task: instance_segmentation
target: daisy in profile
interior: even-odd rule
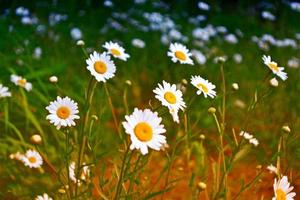
[[[203,93],[205,98],[208,96],[212,98],[214,98],[216,96],[216,92],[213,90],[217,87],[211,83],[207,80],[206,80],[199,76],[192,76],[191,79],[191,84],[195,86],[198,89],[197,94],[197,95],[201,95],[199,94]]]
[[[79,113],[77,103],[68,97],[61,98],[58,95],[56,100],[52,102],[50,102],[50,105],[46,107],[50,114],[46,117],[50,122],[51,123],[55,125],[57,129],[60,129],[61,127],[74,126],[76,125],[74,121],[75,119],[79,119],[80,118],[77,114]]]
[[[167,54],[170,58],[171,56],[171,59],[175,64],[178,60],[180,63],[181,64],[187,64],[194,65],[193,60],[190,58],[192,55],[186,47],[186,46],[183,45],[178,43],[175,43],[170,45],[169,50]]]
[[[105,52],[101,54],[100,54],[94,51],[86,61],[87,65],[88,65],[87,68],[90,72],[96,79],[99,82],[107,82],[105,81],[111,78],[114,77],[116,71],[116,67],[110,56]]]
[[[14,74],[10,76],[11,80],[14,84],[23,88],[27,91],[31,91],[32,89],[32,84],[28,82],[27,81],[27,80],[20,76],[18,76]]]
[[[119,43],[114,43],[110,41],[111,42],[106,42],[103,46],[106,50],[107,48],[108,53],[112,55],[114,57],[125,61],[130,57],[129,55],[125,53],[125,49],[118,44]]]
[[[0,99],[3,98],[12,96],[11,95],[11,94],[8,89],[8,88],[4,86],[1,84],[0,85]]]
[[[288,78],[287,73],[283,71],[284,69],[284,67],[279,67],[277,63],[271,60],[271,57],[269,56],[264,55],[262,58],[265,65],[267,65],[272,71],[272,72],[283,80],[286,80]]]
[[[43,195],[39,195],[34,199],[37,200],[54,200],[52,198],[47,195],[49,194],[44,193]]]
[[[77,180],[76,176],[75,175],[75,168],[76,164],[73,160],[69,166],[69,176],[71,180],[75,183],[77,182],[80,186],[81,184],[81,180],[86,181],[88,179],[90,172],[89,168],[88,166],[84,166],[82,169],[80,177],[78,181]],[[85,165],[85,163],[82,164]]]
[[[158,88],[157,86],[153,91],[156,95],[155,96],[160,102],[161,100],[162,105],[168,107],[169,110],[175,122],[179,123],[178,112],[179,109],[183,111],[186,106],[185,103],[183,100],[181,91],[176,89],[176,85],[174,84],[171,85],[171,84],[164,81],[163,80],[163,84],[158,84]]]
[[[290,182],[289,184],[287,176],[283,176],[280,180],[276,181],[278,180],[275,178],[273,186],[275,197],[272,198],[272,200],[294,200],[294,198],[296,195],[296,193],[294,192],[290,192],[292,191],[294,187],[292,185],[290,188]]]
[[[148,147],[155,150],[159,151],[164,144],[166,144],[166,137],[162,134],[166,132],[163,124],[160,124],[163,118],[158,117],[158,113],[152,111],[148,109],[142,110],[135,108],[133,114],[124,116],[126,120],[122,123],[126,133],[130,135],[131,141],[132,142],[130,146],[130,150],[136,149],[140,150],[143,155],[146,155],[148,152]]]
[[[22,160],[25,166],[27,166],[31,168],[38,168],[43,164],[43,160],[39,153],[37,151],[33,150],[27,150],[27,151],[23,157],[22,155]]]

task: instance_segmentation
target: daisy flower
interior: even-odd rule
[[[50,102],[50,105],[46,107],[50,114],[46,117],[50,122],[51,123],[55,125],[57,129],[61,129],[61,126],[65,127],[70,126],[74,126],[76,125],[73,119],[77,119],[81,118],[77,115],[79,113],[77,103],[68,97],[61,98],[58,95],[56,100],[52,102]]]
[[[14,84],[23,88],[27,91],[31,91],[32,89],[32,84],[28,82],[27,81],[27,80],[20,76],[18,76],[14,74],[12,75],[11,76],[11,80]]]
[[[199,94],[203,93],[205,98],[208,96],[212,98],[214,98],[216,96],[216,92],[213,90],[217,87],[211,83],[207,80],[206,80],[199,76],[192,76],[191,79],[191,84],[198,88],[197,95],[201,95]]]
[[[181,64],[187,64],[194,65],[193,60],[189,57],[192,56],[192,52],[191,54],[188,49],[184,45],[177,43],[173,43],[175,44],[171,44],[169,48],[169,53],[168,51],[167,55],[172,58],[171,59],[175,64],[178,60]]]
[[[22,160],[25,166],[27,166],[31,168],[36,168],[40,167],[43,163],[43,159],[42,158],[38,152],[34,150],[27,150],[27,151],[23,157],[22,155]]]
[[[54,200],[52,198],[47,195],[49,194],[44,193],[43,195],[39,195],[34,199],[37,200]]]
[[[284,67],[278,67],[278,64],[276,62],[272,61],[270,56],[268,56],[264,55],[262,58],[265,65],[267,65],[272,71],[275,75],[279,76],[282,80],[286,80],[288,78],[287,73],[284,72]]]
[[[88,166],[84,166],[82,169],[81,176],[80,174],[80,178],[77,182],[77,179],[75,175],[75,166],[76,164],[73,160],[69,166],[69,176],[71,180],[75,183],[78,182],[79,186],[81,184],[81,180],[87,180],[90,173],[89,167]],[[85,163],[82,164],[85,165]]]
[[[163,118],[158,117],[158,113],[152,111],[148,109],[142,110],[135,108],[133,114],[124,116],[126,120],[122,123],[126,133],[130,135],[131,141],[132,142],[130,146],[130,150],[136,149],[140,150],[143,155],[148,154],[148,147],[155,150],[159,151],[164,144],[166,144],[166,137],[162,134],[166,132],[163,124],[160,124]]]
[[[274,190],[275,197],[272,198],[272,200],[294,200],[294,198],[292,198],[296,196],[296,193],[294,192],[290,192],[292,191],[294,187],[292,185],[290,188],[290,182],[289,184],[287,176],[283,176],[280,180],[276,181],[278,180],[275,178],[273,186]]]
[[[244,139],[248,140],[249,143],[255,145],[253,146],[258,146],[259,142],[255,137],[254,139],[254,136],[244,131],[241,131],[240,134],[240,136],[244,137]]]
[[[130,57],[129,55],[125,53],[125,49],[118,44],[119,43],[114,43],[110,41],[111,42],[106,42],[103,46],[106,50],[107,48],[108,53],[112,55],[114,57],[125,61]]]
[[[9,89],[1,84],[0,85],[0,99],[6,97],[10,97],[11,95],[11,93],[7,90]]]
[[[90,72],[96,79],[99,82],[107,82],[105,81],[113,77],[116,71],[116,67],[110,56],[105,52],[101,54],[98,53],[94,51],[86,61],[87,65],[88,65],[87,68]]]
[[[160,102],[161,100],[162,105],[166,106],[169,110],[172,115],[174,121],[178,123],[179,123],[178,115],[177,114],[179,109],[184,110],[184,109],[186,106],[184,101],[183,100],[181,91],[176,89],[176,85],[174,84],[171,85],[171,84],[164,81],[163,80],[163,84],[158,84],[158,88],[157,86],[153,91],[156,95],[155,96]]]

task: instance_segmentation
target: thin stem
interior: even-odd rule
[[[278,151],[277,162],[277,167],[276,165],[277,169],[277,174],[278,178],[280,178],[281,164],[281,154],[280,156],[282,147],[283,139],[283,135],[282,135],[279,140],[278,146],[278,150],[277,153]]]
[[[67,176],[68,193],[67,193],[69,198],[72,199],[72,193],[70,181],[69,170],[69,137],[70,139],[69,135],[69,131],[67,129],[65,133],[66,138],[65,145],[65,160],[66,164]]]
[[[106,84],[105,82],[104,85],[105,90],[108,100],[112,115],[113,115],[113,117],[115,128],[116,128],[120,138],[122,141],[122,135],[120,129],[118,125],[118,123],[116,115],[114,111],[114,108],[110,94]]]
[[[117,200],[118,199],[121,188],[122,183],[123,179],[125,166],[126,162],[126,160],[129,150],[130,152],[129,146],[127,146],[126,149],[122,162],[120,175],[119,178],[116,189],[114,200]]]
[[[85,105],[86,111],[83,119],[84,123],[82,127],[82,129],[79,140],[79,144],[81,143],[78,153],[77,165],[76,170],[76,177],[80,177],[79,176],[81,169],[81,162],[83,158],[87,138],[86,137],[86,132],[88,121],[90,109],[90,105],[91,105],[94,92],[97,83],[92,77],[89,82],[86,94],[86,107]],[[75,199],[77,199],[78,195],[78,178],[76,178],[75,191]]]

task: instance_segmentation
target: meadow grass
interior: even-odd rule
[[[124,20],[121,24],[129,30],[124,33],[111,29],[105,34],[99,33],[105,22],[100,16],[109,16],[113,10],[102,8],[98,10],[87,9],[85,16],[79,17],[77,8],[67,3],[61,7],[35,9],[42,22],[46,23],[49,10],[68,13],[69,19],[53,27],[49,26],[45,34],[36,34],[34,26],[21,25],[17,17],[12,15],[0,19],[0,60],[0,82],[9,87],[12,94],[11,98],[0,99],[0,148],[2,149],[0,159],[0,198],[5,199],[33,199],[37,194],[47,193],[55,199],[171,199],[179,196],[182,199],[251,199],[246,191],[258,191],[260,187],[267,191],[260,192],[258,198],[271,198],[273,179],[265,168],[271,163],[296,183],[299,179],[300,156],[299,137],[299,95],[300,90],[299,77],[299,69],[285,68],[289,78],[285,81],[279,81],[279,87],[270,87],[269,80],[275,76],[263,63],[261,57],[265,54],[271,55],[281,66],[285,66],[290,57],[300,57],[299,49],[271,47],[269,52],[260,49],[249,39],[253,35],[260,35],[267,32],[279,38],[292,37],[300,28],[298,24],[299,13],[292,13],[284,7],[281,16],[276,23],[267,22],[245,14],[242,7],[234,13],[229,9],[223,12],[209,13],[209,23],[226,26],[231,32],[240,27],[244,34],[235,45],[227,43],[219,37],[213,39],[202,49],[209,59],[204,66],[197,64],[192,66],[173,63],[167,55],[168,47],[161,43],[159,33],[155,32],[144,33],[135,30]],[[157,111],[165,127],[168,147],[163,151],[156,152],[151,150],[145,157],[137,150],[128,149],[131,142],[122,125],[125,115],[130,115],[135,107]],[[123,41],[122,45],[131,57],[126,61],[113,59],[117,68],[116,75],[105,83],[96,81],[86,68],[86,61],[92,49],[102,54],[104,50],[101,46],[109,40]],[[80,119],[76,121],[76,127],[57,129],[45,119],[49,112],[44,108],[57,96],[68,96],[78,103]],[[172,84],[180,83],[187,89],[183,96],[187,106],[184,112],[179,112],[180,124],[174,123],[170,114],[155,97],[152,90],[164,80]],[[26,168],[22,163],[10,159],[9,155],[18,152],[24,153],[29,149],[34,149],[40,153],[44,162],[42,167],[37,169]],[[216,99],[211,99],[196,95],[196,89],[190,83],[191,75],[201,75],[216,85]],[[85,166],[90,167],[90,176],[79,185],[69,179],[69,165],[75,160],[75,177],[79,177]],[[29,93],[10,82],[10,74],[22,75],[33,84],[33,90]],[[181,5],[174,5],[170,14],[175,15],[176,23],[181,26],[184,34],[192,38],[192,26],[175,12]],[[81,48],[70,37],[69,31],[75,24],[83,31],[85,45]],[[257,147],[252,146],[239,135],[240,131],[246,131],[254,135],[260,143]],[[142,38],[147,46],[142,49],[135,48],[130,43],[133,38]],[[43,51],[41,59],[34,59],[31,54],[38,45]],[[42,144],[33,144],[30,139],[33,134],[39,134],[42,138]],[[238,64],[233,61],[232,56],[235,52],[243,55],[243,61]],[[214,58],[226,55],[229,57],[225,62],[214,63]],[[58,83],[50,83],[48,79],[53,75],[58,77]],[[48,34],[59,35],[60,39],[55,43]],[[287,134],[282,130],[282,126],[290,126],[291,132]],[[232,89],[232,83],[238,83],[239,90]],[[127,11],[125,5],[114,11]],[[237,105],[237,100],[244,103],[244,109]],[[7,31],[10,24],[15,28],[12,32]],[[187,42],[187,48],[195,47],[191,42]],[[146,5],[140,10],[147,11]],[[182,192],[179,187],[185,188]],[[206,183],[206,189],[202,183]]]

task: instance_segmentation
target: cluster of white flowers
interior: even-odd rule
[[[258,146],[259,143],[257,139],[255,138],[254,137],[254,136],[244,131],[241,131],[240,134],[240,136],[244,137],[244,139],[249,140],[247,141],[255,146]]]

